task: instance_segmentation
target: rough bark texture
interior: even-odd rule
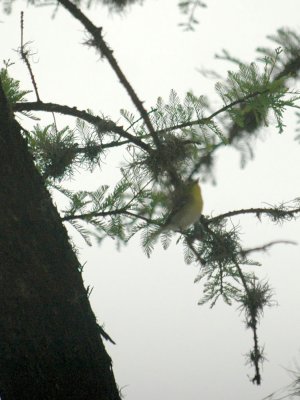
[[[113,375],[110,358],[106,352],[99,334],[94,314],[91,309],[79,270],[79,264],[68,241],[67,233],[35,167],[25,141],[20,134],[20,130],[9,109],[0,83],[0,392],[1,400],[55,400],[59,399],[86,400],[116,400],[120,399]]]

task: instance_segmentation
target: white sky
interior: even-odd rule
[[[264,364],[262,387],[255,387],[248,381],[247,374],[252,376],[253,371],[244,365],[244,355],[252,348],[251,331],[246,331],[236,307],[227,307],[220,301],[212,311],[208,306],[197,307],[197,302],[201,296],[202,286],[193,283],[199,267],[185,265],[181,248],[175,244],[165,252],[158,244],[150,260],[143,254],[137,237],[128,247],[117,253],[114,243],[108,240],[99,247],[88,248],[78,239],[82,261],[87,263],[85,269],[85,283],[94,286],[91,298],[94,311],[118,345],[106,344],[113,361],[116,378],[127,399],[134,400],[172,399],[204,400],[257,400],[291,381],[285,368],[294,369],[299,356],[300,318],[299,271],[299,246],[278,246],[271,249],[268,254],[257,255],[256,259],[262,262],[260,276],[268,278],[274,289],[279,306],[267,310],[259,330],[260,344],[264,345],[268,361]],[[93,8],[89,13],[93,21],[104,29],[105,37],[128,78],[147,107],[154,105],[158,95],[167,98],[171,89],[175,89],[180,95],[191,89],[197,94],[212,95],[216,109],[220,106],[214,93],[214,82],[201,77],[196,68],[213,68],[224,75],[230,66],[214,59],[214,54],[224,48],[240,58],[250,61],[255,57],[254,48],[268,44],[265,37],[283,26],[299,29],[300,4],[298,0],[274,1],[260,0],[207,0],[208,8],[199,10],[200,25],[194,34],[183,32],[176,24],[185,18],[178,13],[177,1],[165,0],[146,0],[144,7],[136,6],[124,16],[109,16],[103,9]],[[42,100],[60,103],[101,112],[118,120],[120,107],[135,111],[125,92],[105,61],[100,59],[93,51],[81,45],[84,35],[82,27],[61,8],[52,20],[50,8],[25,8],[25,41],[33,41],[32,48],[37,52],[33,66]],[[237,152],[229,148],[219,153],[216,172],[217,187],[207,183],[202,185],[205,203],[204,214],[215,214],[240,208],[265,206],[299,197],[300,169],[300,145],[295,142],[293,114],[289,113],[286,120],[287,130],[280,136],[273,126],[263,132],[263,139],[256,142],[256,158],[241,171]],[[256,246],[277,239],[299,240],[299,221],[277,226],[265,219],[261,223],[252,217],[234,218],[234,224],[239,222],[245,247]],[[0,34],[1,58],[17,61],[12,71],[24,84],[25,88],[31,88],[28,73],[13,50],[19,46],[19,13],[22,3],[16,2],[12,16],[1,15]],[[118,155],[107,158],[103,174],[81,177],[77,185],[82,189],[108,183],[118,171]],[[63,127],[63,119],[58,117],[58,123]],[[48,114],[45,121],[53,122]]]

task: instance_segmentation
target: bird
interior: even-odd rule
[[[193,179],[189,179],[173,191],[172,196],[172,206],[171,210],[164,223],[156,233],[158,235],[166,231],[182,231],[186,230],[189,226],[195,223],[199,218],[202,213],[203,207],[203,200],[200,186],[198,180]]]

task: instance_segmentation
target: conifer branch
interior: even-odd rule
[[[295,57],[288,61],[281,71],[276,74],[273,79],[272,83],[285,77],[288,78],[299,74],[300,66],[300,57],[298,53]],[[247,130],[247,127],[242,127],[235,123],[233,123],[229,130],[228,140],[231,144],[238,137],[241,132]],[[257,121],[253,113],[249,113],[245,116],[247,120],[248,129],[252,132],[259,128],[261,124]]]
[[[137,137],[124,130],[122,126],[117,126],[113,121],[102,119],[98,116],[95,116],[83,110],[79,110],[75,107],[71,107],[54,103],[46,103],[40,101],[36,102],[20,102],[13,105],[14,112],[29,111],[36,111],[55,112],[79,118],[93,125],[102,132],[113,132],[128,140],[129,142],[134,144],[149,153],[153,152],[152,151],[151,147],[147,144]]]
[[[196,125],[204,125],[211,121],[213,118],[239,104],[243,104],[244,103],[248,100],[267,93],[268,89],[263,91],[251,93],[224,106],[207,117],[192,121],[187,122],[180,124],[175,125],[170,127],[159,130],[156,132],[158,135],[178,129],[181,129],[189,127]]]
[[[249,362],[254,366],[255,372],[252,382],[260,385],[261,381],[260,364],[264,361],[263,350],[259,345],[257,330],[260,316],[263,312],[264,306],[271,305],[271,291],[268,285],[259,283],[256,277],[243,272],[240,263],[244,263],[247,250],[244,253],[232,235],[230,240],[226,240],[227,233],[221,234],[217,230],[216,232],[208,226],[209,221],[202,219],[200,225],[195,227],[194,234],[186,235],[185,240],[194,255],[196,261],[200,263],[202,267],[199,275],[196,281],[200,280],[205,276],[209,276],[209,281],[214,281],[214,283],[208,283],[204,285],[206,294],[204,298],[199,304],[212,300],[211,306],[214,305],[220,295],[222,295],[225,301],[231,304],[230,298],[226,292],[228,289],[231,297],[241,304],[239,308],[243,310],[246,318],[245,322],[247,328],[251,329],[253,336],[253,347],[248,354]],[[235,280],[241,283],[243,288],[243,292],[230,286],[222,279],[226,277],[227,264],[231,264],[234,267],[229,274]],[[269,243],[261,248],[255,249],[249,249],[249,252],[254,251],[258,251],[278,242]],[[194,240],[198,240],[201,244],[198,251],[194,244]],[[211,253],[207,252],[207,245],[211,244]],[[221,273],[217,274],[218,278],[214,274],[219,267]],[[229,247],[231,249],[229,253],[225,250]],[[221,254],[218,258],[218,250]],[[205,246],[205,251],[202,246]],[[201,259],[204,255],[204,260]],[[229,242],[233,239],[233,242]]]
[[[160,142],[152,124],[149,117],[148,113],[144,107],[142,102],[138,97],[135,91],[125,75],[119,66],[117,61],[113,54],[113,52],[106,43],[103,38],[102,33],[102,27],[96,27],[86,16],[75,4],[68,0],[58,0],[71,14],[75,18],[80,21],[85,28],[90,34],[93,38],[87,43],[97,48],[102,56],[106,57],[110,65],[114,71],[127,92],[133,103],[137,109],[144,121],[152,137],[155,144],[158,148]]]
[[[276,75],[274,79],[275,80],[282,79],[280,78],[294,76],[298,74],[300,69],[300,55],[297,55],[296,57],[288,61],[282,70],[278,73]]]

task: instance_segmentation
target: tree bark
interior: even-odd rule
[[[19,124],[14,120],[0,83],[0,392],[1,400],[55,400],[59,399],[68,400],[119,400],[120,398],[113,374],[111,360],[104,347],[82,280],[79,263],[68,240],[67,233],[44,185],[41,177],[36,170],[25,140],[21,135]]]

